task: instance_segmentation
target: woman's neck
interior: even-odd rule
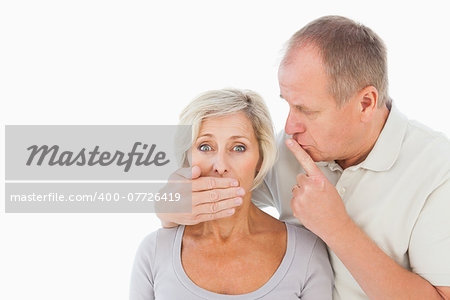
[[[243,204],[235,209],[235,212],[232,216],[215,220],[205,222],[191,226],[190,231],[196,235],[223,242],[251,234],[254,230],[254,225],[259,223],[256,221],[263,216],[263,212],[258,209],[251,201],[251,192],[243,198]]]

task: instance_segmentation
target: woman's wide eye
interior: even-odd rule
[[[212,150],[211,146],[210,146],[206,144],[203,144],[201,145],[197,148],[201,151],[210,151]]]
[[[244,152],[246,150],[245,146],[241,145],[238,145],[234,146],[233,150],[239,152]]]

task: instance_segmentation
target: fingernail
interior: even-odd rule
[[[288,145],[291,146],[293,145],[293,143],[292,139],[288,139],[287,142]]]
[[[245,190],[243,188],[239,188],[238,190],[237,188],[236,194],[240,196],[246,195],[245,194]]]
[[[237,205],[241,205],[243,200],[241,199],[243,198],[236,198],[235,201],[236,206]]]
[[[231,182],[231,186],[238,186],[239,184],[240,183],[236,180],[234,180]]]
[[[228,212],[228,215],[233,215],[235,211],[234,209],[229,209],[231,210],[228,210],[227,214]]]

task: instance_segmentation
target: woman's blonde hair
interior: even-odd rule
[[[194,141],[197,139],[202,121],[206,118],[210,117],[223,116],[240,112],[244,112],[252,124],[259,146],[260,158],[262,161],[259,171],[253,181],[252,190],[260,184],[265,176],[272,167],[275,161],[277,153],[276,148],[272,123],[268,109],[261,96],[254,92],[249,90],[226,89],[208,91],[202,94],[190,102],[185,108],[180,115],[180,125],[192,125],[192,133],[191,137],[184,136],[184,140],[178,140],[179,159],[182,165],[186,167],[190,165],[188,155]]]

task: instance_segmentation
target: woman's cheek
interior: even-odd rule
[[[247,191],[251,189],[255,176],[256,168],[258,162],[259,161],[252,158],[254,157],[248,157],[250,158],[245,158],[242,162],[239,169],[238,174],[241,178],[239,178],[240,186],[247,190]]]
[[[193,152],[192,155],[192,166],[195,166],[193,165],[200,167],[201,171],[201,174],[205,174],[208,170],[208,160],[203,157],[204,158],[202,158],[200,153]],[[210,162],[209,165],[211,164]]]

